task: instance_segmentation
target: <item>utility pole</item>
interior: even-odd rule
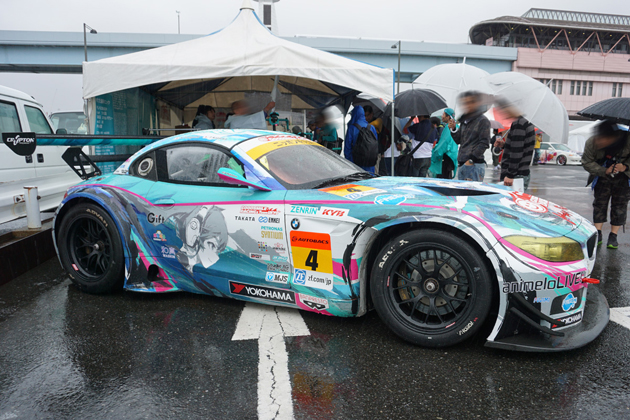
[[[180,11],[176,11],[177,15],[178,23],[178,34],[180,34]]]

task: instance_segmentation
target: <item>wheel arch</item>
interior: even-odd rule
[[[474,235],[452,224],[451,220],[440,220],[433,217],[429,220],[417,220],[417,217],[407,217],[390,221],[384,227],[376,226],[377,233],[371,237],[366,248],[365,257],[366,263],[361,265],[359,274],[360,284],[360,299],[358,316],[362,315],[372,308],[370,289],[370,279],[373,264],[379,251],[393,238],[405,232],[422,229],[433,229],[448,232],[463,240],[473,248],[481,257],[491,275],[492,291],[492,299],[489,317],[485,321],[486,325],[495,324],[500,304],[500,287],[497,273],[501,273],[497,262],[488,257],[488,251],[493,248],[494,243],[490,243],[479,233]]]
[[[59,259],[58,236],[60,226],[64,216],[73,208],[83,203],[96,205],[103,209],[111,218],[114,222],[118,233],[120,237],[124,254],[125,262],[127,266],[125,271],[129,272],[129,267],[128,267],[130,255],[128,251],[127,241],[123,233],[124,231],[117,216],[108,203],[100,197],[82,192],[80,192],[70,196],[61,204],[56,213],[53,223],[53,241]]]

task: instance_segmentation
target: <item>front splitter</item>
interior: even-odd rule
[[[597,287],[591,285],[588,289],[587,298],[585,306],[584,316],[582,322],[574,327],[563,329],[564,336],[560,337],[542,333],[534,334],[522,334],[493,341],[486,341],[485,347],[497,348],[516,351],[533,352],[552,352],[567,351],[585,346],[599,336],[608,323],[610,315],[610,310],[606,299]]]

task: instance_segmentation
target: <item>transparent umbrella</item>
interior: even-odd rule
[[[568,143],[569,121],[567,111],[562,103],[554,93],[544,84],[526,75],[516,72],[502,72],[487,76],[485,79],[493,90],[496,97],[501,97],[519,110],[522,115],[538,128],[550,136],[552,142]]]

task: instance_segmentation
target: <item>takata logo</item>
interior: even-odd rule
[[[240,213],[247,214],[261,214],[276,215],[280,213],[279,209],[277,208],[265,206],[242,206],[240,212]]]

